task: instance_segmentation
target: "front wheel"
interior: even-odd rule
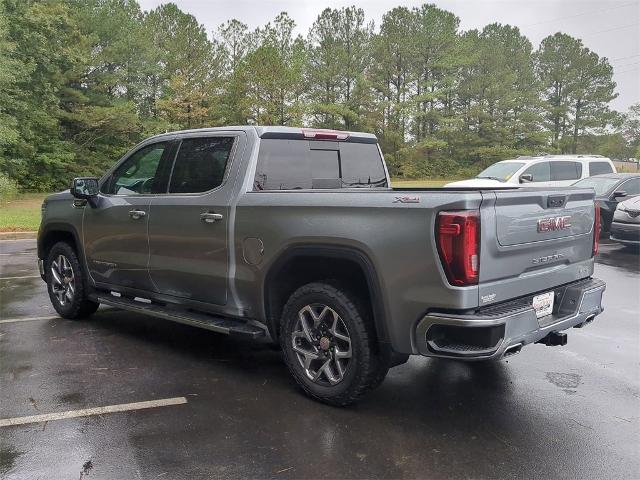
[[[76,319],[89,316],[98,309],[99,304],[87,298],[84,275],[75,251],[67,242],[58,242],[50,250],[45,263],[45,277],[51,302],[55,310],[61,317],[69,319]]]
[[[311,283],[301,287],[292,294],[284,308],[280,329],[280,341],[286,364],[297,382],[307,394],[316,399],[332,405],[343,406],[353,403],[369,390],[380,384],[388,369],[378,352],[375,336],[370,322],[364,317],[366,308],[356,306],[357,298],[334,286],[326,283]]]

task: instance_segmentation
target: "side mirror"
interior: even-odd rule
[[[519,178],[520,183],[524,183],[533,182],[533,175],[531,174],[521,174]]]
[[[618,190],[620,191],[614,191],[612,195],[612,196],[614,199],[626,197],[627,195],[626,191]]]
[[[79,177],[74,179],[70,191],[73,196],[78,199],[83,199],[87,200],[93,198],[94,198],[98,195],[99,191],[98,179],[95,177]]]

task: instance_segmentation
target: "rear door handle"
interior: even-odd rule
[[[205,212],[200,214],[200,218],[203,222],[208,223],[213,223],[215,222],[223,219],[223,215],[221,214],[209,212]]]
[[[131,210],[130,212],[129,210],[129,215],[132,219],[137,220],[142,218],[146,216],[146,212],[142,210]]]

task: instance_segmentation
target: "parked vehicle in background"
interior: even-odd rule
[[[640,195],[640,173],[613,173],[615,174],[600,175],[580,180],[574,184],[575,187],[586,188],[593,188],[596,195],[596,201],[600,203],[601,221],[601,233],[608,233],[613,219],[614,213],[619,202],[635,196]]]
[[[619,203],[614,214],[610,230],[610,238],[617,242],[630,246],[640,247],[640,195]]]
[[[598,155],[545,155],[541,156],[521,156],[515,159],[497,162],[481,172],[473,179],[466,180],[449,183],[444,187],[466,187],[487,188],[513,186],[548,187],[568,186],[581,179],[596,175],[616,173],[616,169],[611,159]]]
[[[39,267],[55,309],[63,317],[73,319],[89,315],[102,304],[152,315],[218,332],[252,338],[267,336],[280,344],[286,364],[297,382],[308,395],[334,405],[349,404],[382,382],[389,368],[417,355],[464,360],[498,360],[517,353],[527,344],[565,345],[567,329],[588,324],[600,313],[604,282],[592,277],[599,238],[599,219],[593,189],[481,189],[475,188],[393,189],[374,134],[296,128],[247,126],[173,132],[146,139],[101,178],[76,178],[70,190],[46,198],[38,241]]]

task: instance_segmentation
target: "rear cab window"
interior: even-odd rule
[[[334,188],[363,188],[388,187],[387,179],[381,155],[376,143],[367,143],[319,140],[271,138],[262,138],[260,144],[253,191],[274,190],[321,189]]]

